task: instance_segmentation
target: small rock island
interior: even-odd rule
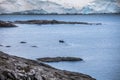
[[[95,23],[81,22],[75,22],[71,21],[73,22],[68,21],[64,21],[52,20],[28,20],[24,21],[16,21],[12,23],[23,24],[41,24],[39,25],[45,24],[43,25],[48,24],[78,24],[91,25],[103,25],[100,23]]]
[[[55,62],[68,61],[72,61],[70,62],[77,61],[82,61],[83,59],[75,57],[46,57],[44,58],[40,58],[36,59],[39,61],[46,62]]]

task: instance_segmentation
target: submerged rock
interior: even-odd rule
[[[7,22],[3,21],[0,20],[0,27],[18,27],[16,25],[11,22]]]
[[[9,55],[0,51],[0,80],[95,80],[95,79],[87,75],[79,73],[66,71],[64,70],[60,70],[52,67],[48,65],[41,62],[38,63],[37,61],[27,59],[19,57]]]
[[[79,24],[92,25],[101,25],[101,23],[95,23],[81,22],[70,22],[68,21],[69,22],[65,21],[52,20],[28,20],[24,21],[16,21],[13,23],[24,24]]]
[[[39,46],[30,46],[36,48]]]
[[[28,42],[22,41],[19,43],[24,44]]]
[[[38,61],[47,62],[55,62],[68,61],[82,61],[83,59],[75,57],[47,57],[43,58],[39,58],[37,59]]]
[[[12,46],[6,46],[4,47],[8,47],[8,48]]]
[[[4,45],[0,44],[1,47],[4,47],[2,46]]]

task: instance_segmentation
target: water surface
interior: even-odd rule
[[[120,80],[120,51],[120,15],[0,15],[0,20],[10,21],[21,20],[39,19],[46,20],[44,19],[50,20],[57,19],[55,20],[70,21],[74,21],[91,22],[95,23],[99,22],[103,24],[101,25],[82,25],[78,24],[76,25],[70,24],[50,25],[37,25],[19,24],[15,24],[19,26],[20,27],[14,28],[0,28],[0,44],[5,45],[2,47],[0,47],[0,50],[8,53],[14,55],[27,58],[34,59],[38,58],[39,57],[50,57],[63,56],[80,57],[84,59],[84,61],[80,62],[69,62],[49,63],[49,64],[55,67],[60,69],[78,72],[84,73],[90,75],[98,80]],[[60,40],[64,40],[66,44],[62,44],[58,42]],[[22,44],[19,42],[24,41],[28,42],[26,44]],[[8,45],[12,46],[10,48],[4,47]],[[37,46],[37,48],[33,47],[30,46]]]

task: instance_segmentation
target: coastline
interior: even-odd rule
[[[67,71],[65,70],[60,70],[52,67],[48,65],[41,62],[39,62],[32,60],[19,57],[6,54],[6,53],[0,51],[0,80],[7,80],[5,79],[9,80],[7,79],[14,80],[27,80],[25,79],[29,80],[27,79],[32,80],[97,80],[88,75],[80,73]]]
[[[79,14],[75,13],[71,14],[68,13],[64,14],[59,14],[55,13],[55,14],[54,13],[42,14],[32,14],[30,13],[26,14],[22,13],[24,14],[18,13],[1,13],[0,15],[115,15],[120,15],[120,13],[95,13],[83,14],[79,13],[81,14],[77,13]]]

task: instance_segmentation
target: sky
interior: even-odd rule
[[[95,1],[93,0],[47,0],[49,1],[56,2],[66,7],[79,7],[79,8],[84,6],[88,4],[90,2]]]

